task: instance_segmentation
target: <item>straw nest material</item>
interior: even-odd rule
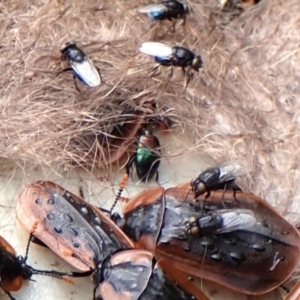
[[[56,1],[39,0],[31,1],[12,0],[0,2],[1,25],[0,54],[1,72],[0,76],[1,90],[0,154],[2,158],[17,161],[84,165],[92,168],[111,164],[118,156],[119,146],[125,141],[122,151],[132,144],[141,127],[151,122],[171,121],[171,129],[182,128],[191,131],[195,145],[202,151],[210,154],[218,161],[233,159],[244,160],[253,167],[248,187],[251,191],[268,199],[287,215],[292,211],[291,205],[298,200],[299,162],[299,93],[299,52],[298,33],[300,4],[298,0],[273,1],[261,0],[259,4],[244,10],[240,15],[230,12],[223,12],[217,7],[218,1],[187,1],[190,11],[184,27],[177,21],[175,33],[171,30],[172,22],[164,21],[155,25],[144,15],[137,14],[136,7],[150,2],[117,0],[109,3],[98,0],[82,1],[78,0]],[[185,91],[184,86],[185,79],[180,68],[174,68],[172,79],[169,67],[162,67],[157,76],[152,76],[156,64],[152,58],[137,51],[143,41],[158,41],[173,45],[181,45],[200,55],[203,60],[203,68],[193,76]],[[103,82],[98,88],[90,88],[77,81],[80,91],[76,89],[71,72],[62,72],[66,65],[60,58],[60,49],[68,41],[76,42],[100,69]]]

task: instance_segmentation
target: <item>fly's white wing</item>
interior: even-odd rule
[[[221,9],[223,9],[227,3],[229,1],[227,0],[219,0],[219,5]]]
[[[72,61],[70,65],[76,73],[82,80],[84,82],[91,87],[95,87],[101,84],[101,78],[99,73],[92,62],[89,58],[86,58],[83,62],[77,63],[79,62],[74,62]]]
[[[234,161],[228,161],[217,166],[218,167],[220,171],[219,182],[225,182],[234,179],[238,176],[240,176],[248,173],[252,170],[248,166],[241,162],[237,160],[232,160]]]
[[[256,219],[252,211],[251,210],[243,209],[237,209],[233,210],[219,210],[218,213],[222,212],[221,215],[223,220],[223,224],[222,228],[218,229],[217,232],[230,232],[235,230],[239,230],[249,228],[255,225],[256,221]]]
[[[143,43],[140,49],[141,52],[149,55],[154,56],[165,58],[170,58],[172,55],[172,47],[169,46],[165,44],[156,42],[146,42],[144,43]]]
[[[166,6],[161,3],[156,3],[158,4],[151,4],[144,6],[138,8],[137,11],[140,13],[149,14],[147,13],[158,12],[163,12],[167,10]]]

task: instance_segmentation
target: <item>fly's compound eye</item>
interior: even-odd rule
[[[188,222],[186,226],[186,229],[188,233],[195,236],[199,234],[200,232],[199,227],[197,223],[197,218],[195,217],[191,217]]]
[[[197,197],[204,193],[205,191],[206,193],[207,188],[205,184],[202,181],[196,180],[192,183],[192,191],[195,193],[196,197]]]

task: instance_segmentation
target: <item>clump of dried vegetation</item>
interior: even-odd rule
[[[126,141],[125,148],[134,141],[134,134],[124,140],[120,134],[125,125],[127,132],[132,132],[132,126],[138,121],[170,119],[174,127],[181,126],[191,131],[195,145],[219,161],[235,158],[247,161],[254,168],[247,186],[255,193],[265,197],[278,207],[284,201],[281,211],[287,215],[292,205],[298,200],[299,162],[299,75],[298,14],[300,3],[296,0],[276,1],[264,0],[232,20],[230,13],[222,14],[217,7],[217,1],[187,1],[190,11],[184,27],[177,23],[175,34],[170,28],[172,23],[166,21],[151,27],[152,22],[143,15],[137,15],[135,8],[143,3],[136,1],[117,0],[112,2],[71,0],[63,1],[36,0],[29,3],[19,0],[11,0],[0,3],[1,32],[0,47],[1,81],[0,98],[1,111],[0,134],[0,154],[3,159],[37,162],[83,165],[94,168],[109,164],[114,158],[114,149],[119,149],[120,144]],[[180,69],[174,69],[172,79],[169,68],[161,68],[158,76],[152,77],[152,71],[156,65],[151,57],[138,53],[139,45],[145,41],[159,41],[174,45],[181,45],[202,56],[203,68],[199,73],[195,73],[186,90],[184,90],[184,77]],[[100,70],[104,83],[96,88],[89,88],[78,82],[80,93],[75,87],[72,75],[68,72],[58,73],[67,66],[60,60],[60,49],[68,41],[76,42],[89,56]],[[119,135],[118,143],[114,138]]]

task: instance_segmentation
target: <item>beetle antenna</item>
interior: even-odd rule
[[[24,261],[26,262],[28,257],[29,248],[33,235],[31,232],[29,238],[27,245],[25,255]]]
[[[120,187],[117,194],[113,204],[110,210],[110,215],[112,215],[112,212],[120,198],[121,198],[121,195],[128,180],[128,174],[125,174],[122,178],[121,182],[120,183]]]
[[[33,233],[35,232],[39,222],[37,219],[34,224],[30,233],[29,239],[27,244],[24,260],[24,262],[26,262],[28,258],[29,247],[31,242],[33,238]]]
[[[75,277],[83,277],[90,276],[93,272],[93,270],[92,269],[88,271],[84,272],[62,272],[54,271],[38,270],[31,267],[32,276],[33,275],[40,275],[52,277],[63,280],[70,283],[73,283],[73,281],[67,278],[65,278],[65,276],[77,278]]]

